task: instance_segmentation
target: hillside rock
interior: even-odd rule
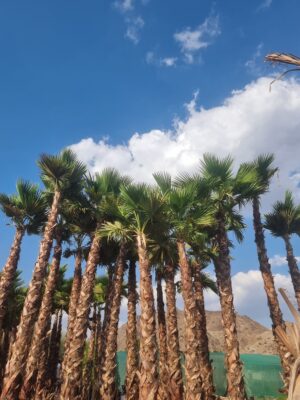
[[[241,353],[275,354],[276,354],[276,349],[271,330],[265,327],[257,322],[246,316],[237,315],[237,327]],[[209,340],[210,351],[224,351],[224,338],[221,317],[221,313],[218,311],[207,311],[207,325]],[[179,331],[180,344],[181,350],[184,350],[184,316],[183,311],[179,310],[177,312]],[[126,350],[126,323],[119,328],[118,341],[118,351]],[[138,324],[138,333],[139,331],[139,322]]]

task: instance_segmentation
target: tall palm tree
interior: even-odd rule
[[[300,311],[300,274],[295,256],[294,255],[293,248],[291,242],[291,235],[295,234],[300,235],[300,205],[295,205],[291,191],[286,191],[284,201],[277,201],[273,206],[272,212],[265,215],[265,227],[270,230],[273,236],[277,237],[281,237],[284,241],[286,249],[287,260],[290,273],[296,297],[298,308]]]
[[[51,317],[54,300],[55,292],[58,283],[59,275],[60,263],[62,255],[62,242],[68,240],[69,234],[62,222],[55,227],[55,236],[56,244],[54,248],[53,256],[48,275],[37,321],[35,325],[31,346],[27,359],[26,370],[23,386],[24,398],[29,400],[34,389],[39,366],[39,362],[44,344],[47,339],[47,333],[49,329],[49,325],[51,324]]]
[[[20,389],[24,367],[30,346],[35,322],[37,318],[42,294],[42,286],[46,271],[52,245],[55,225],[56,225],[61,201],[63,197],[73,196],[80,192],[86,171],[86,167],[78,161],[74,153],[69,150],[64,150],[59,155],[55,156],[43,154],[39,159],[38,164],[41,170],[41,177],[48,191],[53,193],[51,208],[48,213],[48,219],[43,234],[43,238],[40,245],[39,253],[27,294],[20,322],[10,361],[7,363],[3,389],[0,399],[5,400],[16,399]]]
[[[222,318],[225,334],[226,363],[227,371],[227,388],[228,396],[235,399],[246,399],[246,394],[241,362],[240,360],[239,345],[236,327],[236,317],[234,309],[232,285],[231,280],[231,269],[229,247],[229,242],[226,229],[227,219],[240,218],[235,208],[244,204],[258,193],[259,186],[255,169],[250,166],[245,165],[241,165],[235,176],[232,169],[233,163],[232,157],[227,157],[220,159],[213,155],[207,154],[203,156],[202,167],[202,173],[204,178],[211,187],[212,191],[211,200],[215,208],[216,228],[216,240],[218,248],[218,254],[215,260],[215,269],[220,300]]]
[[[265,239],[260,210],[260,197],[268,191],[271,179],[277,171],[277,168],[273,167],[274,156],[271,154],[267,154],[258,156],[253,163],[253,165],[257,172],[257,177],[260,182],[261,189],[257,195],[252,199],[253,217],[253,223],[255,235],[255,240],[259,264],[264,284],[264,288],[266,293],[270,315],[272,322],[272,329],[280,357],[285,379],[288,378],[290,370],[288,361],[286,357],[287,350],[283,345],[276,332],[276,327],[280,327],[285,330],[285,325],[280,307],[269,260],[265,243]]]
[[[129,400],[138,400],[139,396],[139,379],[138,375],[139,363],[138,352],[137,329],[136,304],[137,304],[136,279],[136,258],[132,255],[129,262],[128,281],[128,307],[127,305],[128,313],[127,319],[126,342],[127,353],[126,368],[126,379],[125,383],[126,391],[126,398]]]
[[[101,239],[97,232],[105,220],[110,218],[107,212],[110,203],[119,193],[121,184],[126,183],[129,179],[121,176],[115,169],[106,169],[101,173],[87,179],[85,191],[87,195],[93,215],[95,219],[95,231],[92,236],[91,245],[81,286],[80,294],[73,331],[76,332],[70,343],[67,360],[64,360],[65,368],[63,368],[63,383],[61,389],[60,398],[66,400],[70,400],[80,395],[82,380],[82,363],[86,334],[88,326],[88,318],[95,280],[97,266],[100,260],[100,253]]]
[[[16,331],[17,328],[27,292],[27,287],[24,286],[24,283],[20,276],[21,276],[21,271],[17,270],[15,273],[12,284],[9,291],[7,301],[7,312],[5,315],[3,323],[3,330],[1,340],[0,358],[1,362],[0,367],[0,391],[1,389],[5,366],[6,362],[9,357],[10,349],[15,339]]]
[[[167,364],[168,359],[167,340],[167,335],[166,318],[165,314],[163,294],[162,283],[162,267],[156,265],[156,289],[157,297],[156,295],[157,307],[157,324],[158,336],[159,358],[159,399],[166,400],[170,399],[169,384],[169,376]]]
[[[173,230],[176,241],[179,260],[179,265],[181,274],[182,292],[184,303],[185,331],[185,366],[186,378],[185,393],[186,399],[191,400],[198,399],[202,394],[202,389],[200,359],[200,352],[198,338],[197,308],[196,301],[193,291],[193,286],[192,275],[186,250],[186,245],[195,229],[199,229],[212,223],[211,214],[208,207],[198,204],[198,192],[195,184],[191,182],[174,188],[171,177],[165,173],[153,174],[160,189],[167,207],[167,214]]]
[[[151,265],[149,257],[149,243],[154,231],[158,229],[164,230],[164,222],[163,205],[159,194],[147,185],[141,184],[133,185],[133,184],[121,187],[119,211],[123,218],[111,225],[111,231],[118,232],[129,239],[134,236],[139,263],[140,281],[140,301],[141,309],[140,328],[141,332],[140,341],[140,376],[139,399],[156,398],[158,389],[158,365],[156,333],[155,310],[151,271]]]
[[[162,390],[166,389],[171,398],[177,400],[183,398],[183,381],[181,365],[181,360],[179,344],[179,334],[177,320],[176,297],[175,274],[176,270],[175,266],[178,262],[176,242],[171,232],[160,232],[155,238],[150,247],[151,253],[151,261],[153,265],[157,265],[160,269],[161,277],[165,280],[166,288],[165,292],[166,296],[167,313],[166,316],[167,350],[161,350],[164,345],[164,313],[161,289],[161,285],[157,285],[157,300],[158,304],[157,308],[158,320],[159,325],[161,320],[161,325],[162,331],[161,340],[159,343],[159,351],[166,355],[166,357],[160,357],[159,361],[160,375],[160,386],[162,383]]]
[[[19,180],[16,185],[17,193],[16,195],[8,196],[4,194],[0,194],[0,208],[11,221],[16,228],[15,235],[8,258],[1,274],[0,287],[0,333],[2,328],[7,308],[7,299],[14,279],[18,264],[21,248],[21,244],[24,234],[28,233],[29,234],[37,233],[42,224],[45,220],[45,214],[46,204],[37,186],[25,181]]]

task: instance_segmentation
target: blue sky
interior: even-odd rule
[[[0,1],[0,166],[2,173],[1,192],[13,193],[18,177],[38,182],[38,171],[35,161],[42,152],[56,153],[64,147],[71,146],[93,171],[108,165],[115,166],[139,179],[144,176],[147,181],[153,170],[167,169],[175,173],[183,169],[193,169],[204,151],[212,151],[222,155],[231,151],[238,162],[247,160],[264,151],[275,151],[282,174],[274,185],[265,204],[265,209],[289,187],[300,201],[298,190],[299,179],[297,155],[300,97],[299,83],[293,79],[277,83],[269,94],[269,76],[277,70],[263,63],[263,56],[270,51],[282,51],[300,54],[298,39],[300,32],[298,20],[300,5],[296,0],[239,0],[215,1],[179,0],[62,1],[12,0],[8,2]],[[245,243],[234,250],[233,274],[242,271],[246,280],[248,270],[258,270],[250,218]],[[29,280],[37,252],[37,238],[27,238],[24,243],[20,266],[24,269],[24,279]],[[5,262],[13,231],[2,216],[0,222],[0,262]],[[269,255],[285,255],[281,241],[268,238]],[[274,267],[274,273],[285,276],[286,266]],[[300,239],[294,239],[296,256],[300,253]]]

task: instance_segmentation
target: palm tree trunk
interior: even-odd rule
[[[48,355],[50,342],[51,324],[51,316],[49,316],[48,321],[48,325],[47,329],[48,331],[43,341],[43,345],[40,354],[40,358],[38,362],[38,366],[36,371],[34,375],[34,379],[36,377],[35,388],[32,384],[32,389],[34,389],[34,399],[38,400],[44,398],[42,395],[48,394],[50,386],[47,381],[48,359]],[[24,400],[30,399],[32,397],[26,396]],[[22,400],[21,394],[19,400]],[[24,389],[24,384],[23,387]],[[22,395],[22,390],[21,393]]]
[[[105,353],[105,360],[103,365],[102,380],[102,384],[100,392],[101,398],[103,400],[109,400],[116,399],[118,392],[118,388],[116,384],[117,350],[117,343],[118,327],[122,293],[122,288],[124,276],[125,265],[126,249],[124,244],[121,244],[118,257],[115,266],[115,270],[112,291],[113,292],[110,319],[107,329],[108,333],[106,342]]]
[[[213,394],[215,390],[213,382],[213,371],[211,363],[209,356],[209,347],[207,331],[206,317],[205,308],[203,287],[201,279],[201,267],[198,263],[194,267],[194,289],[198,311],[199,336],[200,352],[201,378],[202,378],[203,396],[204,400],[209,400],[213,398]]]
[[[67,359],[68,352],[70,340],[72,339],[73,335],[74,322],[76,318],[76,311],[78,304],[81,286],[82,276],[82,252],[81,248],[78,248],[76,253],[75,260],[75,264],[73,280],[70,298],[68,314],[68,323],[66,336],[65,341],[64,349],[65,359]],[[61,367],[64,368],[64,366]]]
[[[9,256],[3,269],[1,273],[0,286],[0,332],[1,332],[3,325],[4,318],[7,310],[7,301],[10,289],[12,285],[15,275],[20,255],[22,239],[23,239],[25,231],[23,227],[17,227],[13,243],[11,247]]]
[[[35,266],[32,278],[25,301],[20,321],[18,328],[16,340],[13,347],[12,356],[7,364],[3,388],[0,399],[3,400],[15,400],[18,396],[22,381],[22,373],[24,373],[26,359],[30,348],[34,325],[38,315],[42,292],[42,287],[47,268],[49,258],[53,240],[54,230],[57,220],[61,196],[60,192],[56,191],[54,195],[52,206],[45,229],[43,238],[41,242],[38,259]]]
[[[92,391],[91,400],[97,399],[100,386],[100,372],[101,340],[101,306],[99,305],[97,306],[96,321],[95,343],[95,350],[94,371],[94,383],[92,389]]]
[[[276,332],[276,327],[280,327],[285,331],[286,329],[279,303],[277,293],[275,287],[274,280],[268,258],[265,242],[264,232],[261,221],[261,217],[259,207],[259,198],[254,198],[253,203],[253,220],[255,235],[255,242],[256,242],[258,258],[261,272],[264,284],[264,288],[266,293],[272,326],[273,335],[277,346],[281,361],[285,383],[288,384],[288,380],[290,373],[290,367],[286,355],[288,351],[283,344]]]
[[[106,295],[105,302],[104,314],[100,337],[100,345],[101,351],[98,352],[99,356],[99,377],[98,375],[99,391],[102,384],[102,378],[103,366],[105,362],[105,356],[106,342],[108,334],[108,328],[110,320],[111,311],[111,307],[113,299],[113,281],[114,273],[113,266],[109,265],[107,269],[108,275],[108,279]]]
[[[200,370],[199,345],[198,340],[197,307],[193,289],[192,276],[185,249],[185,244],[182,240],[178,240],[177,244],[179,259],[179,263],[181,274],[182,290],[182,294],[184,302],[185,334],[185,373],[186,377],[185,394],[185,400],[197,400],[201,398],[202,394],[202,384]]]
[[[146,239],[144,234],[139,234],[137,237],[137,247],[139,260],[140,276],[140,303],[141,307],[140,328],[140,360],[141,364],[140,369],[140,378],[139,399],[142,400],[148,399],[157,400],[158,385],[158,364],[157,351],[156,330],[155,311],[150,262],[148,256],[146,246]]]
[[[1,333],[1,345],[0,358],[1,362],[0,375],[0,393],[2,388],[3,377],[5,369],[5,365],[7,361],[9,355],[10,335],[10,331],[7,329],[3,329]]]
[[[126,389],[126,400],[138,400],[139,394],[139,382],[138,373],[139,363],[138,352],[137,331],[136,302],[137,304],[136,283],[136,265],[135,260],[130,260],[128,278],[128,309],[127,328],[126,332],[127,344],[126,377],[125,385]]]
[[[222,320],[224,329],[226,357],[227,377],[227,393],[229,397],[235,400],[243,400],[247,398],[245,387],[241,361],[240,360],[239,345],[236,326],[236,318],[233,301],[233,295],[231,279],[231,268],[229,256],[229,251],[227,234],[225,228],[224,216],[220,214],[218,220],[218,228],[217,237],[219,252],[215,265],[215,269],[220,300]]]
[[[158,268],[156,271],[157,291],[157,311],[158,333],[159,361],[159,398],[162,400],[167,400],[170,398],[169,391],[169,375],[167,367],[167,361],[168,357],[167,344],[166,321],[165,315],[163,295],[162,286],[162,276],[161,272]]]
[[[56,235],[56,245],[54,248],[54,253],[48,276],[38,319],[35,325],[31,346],[27,360],[26,371],[23,387],[24,394],[27,394],[26,399],[30,399],[29,393],[31,392],[35,385],[35,378],[37,375],[39,367],[39,362],[44,344],[47,339],[47,333],[49,329],[49,320],[52,314],[53,300],[58,278],[60,264],[62,253],[62,237],[59,231]]]
[[[180,357],[179,336],[177,320],[176,297],[176,290],[174,280],[174,265],[170,262],[168,262],[165,267],[166,271],[165,273],[166,291],[167,315],[167,333],[168,355],[168,363],[167,361],[169,375],[170,391],[172,400],[181,400],[183,397],[183,384]]]
[[[76,332],[72,339],[69,346],[68,357],[66,361],[66,366],[63,371],[63,381],[61,389],[60,398],[62,400],[73,400],[80,396],[81,392],[82,376],[82,363],[86,334],[88,326],[88,318],[95,280],[96,271],[100,253],[100,239],[95,234],[91,245],[84,275],[82,281],[79,302],[77,307],[76,318],[74,325],[74,332]]]
[[[93,314],[91,319],[90,328],[90,336],[87,359],[83,374],[83,382],[82,399],[89,400],[93,383],[94,374],[93,373],[95,365],[95,356],[96,340],[97,340],[96,336],[97,332],[96,333],[97,325],[97,311],[95,303],[93,309]]]
[[[293,248],[290,240],[290,236],[286,234],[283,238],[285,243],[286,248],[287,258],[289,269],[294,289],[298,307],[299,312],[300,310],[300,274],[295,257],[294,258]]]

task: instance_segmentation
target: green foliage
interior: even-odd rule
[[[44,198],[37,186],[27,181],[19,180],[16,185],[17,193],[14,195],[9,196],[5,194],[0,194],[0,207],[2,211],[12,221],[15,226],[25,229],[26,232],[30,234],[34,233],[38,233],[43,224],[46,220],[46,203]]]
[[[272,235],[278,237],[283,237],[287,235],[295,234],[300,235],[300,206],[295,204],[291,191],[286,191],[284,201],[277,201],[273,206],[272,212],[265,215],[265,228],[271,231]]]

